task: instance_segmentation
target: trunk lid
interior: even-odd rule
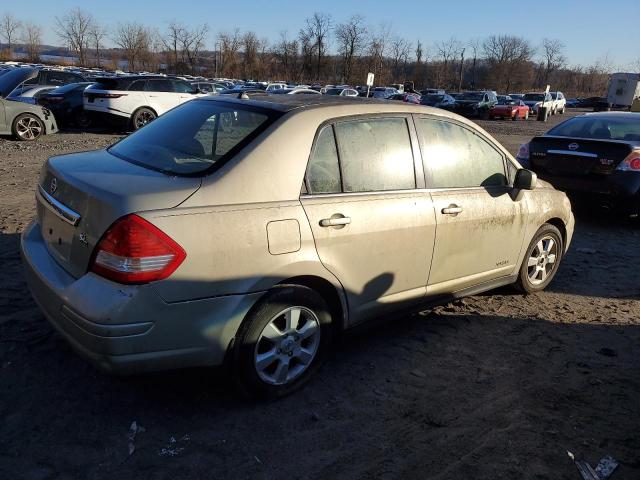
[[[529,146],[530,152],[530,159],[532,167],[536,172],[541,173],[543,178],[545,173],[553,176],[586,177],[600,178],[610,174],[615,170],[619,163],[627,157],[633,148],[628,143],[611,140],[573,139],[565,137],[540,136],[532,139]]]
[[[192,178],[171,176],[135,165],[112,155],[106,149],[49,158],[42,169],[36,195],[37,214],[43,238],[51,255],[68,273],[77,278],[86,273],[95,246],[108,227],[116,220],[126,214],[149,210],[173,208],[181,203],[200,188],[200,178]]]

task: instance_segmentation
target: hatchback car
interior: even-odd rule
[[[30,291],[47,318],[78,352],[106,371],[123,372],[228,364],[243,392],[268,398],[287,394],[307,381],[325,359],[335,333],[391,311],[435,303],[513,283],[526,293],[544,289],[552,279],[571,240],[575,222],[566,196],[524,169],[493,138],[476,125],[447,111],[403,103],[321,96],[265,95],[256,98],[204,97],[179,106],[108,149],[53,157],[44,164],[37,189],[37,217],[22,234],[21,249]]]

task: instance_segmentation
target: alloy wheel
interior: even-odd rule
[[[31,116],[27,116],[20,119],[16,124],[16,132],[18,136],[22,139],[29,140],[33,140],[39,137],[42,133],[43,128],[41,124],[38,120]]]
[[[254,351],[254,366],[261,380],[272,385],[281,385],[289,383],[304,373],[314,360],[320,344],[320,322],[317,315],[310,309],[300,306],[294,306],[283,310],[271,318],[262,331],[256,343]]]
[[[555,239],[549,235],[545,235],[535,245],[529,257],[527,265],[527,271],[529,282],[533,285],[541,285],[552,273],[556,266],[558,250],[558,245]]]
[[[135,122],[136,129],[137,129],[141,128],[149,123],[155,119],[155,116],[151,111],[143,110],[136,115]]]

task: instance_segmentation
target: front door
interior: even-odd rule
[[[453,122],[422,117],[415,119],[421,144],[427,177],[427,185],[430,189],[435,211],[437,228],[428,290],[430,294],[451,293],[464,288],[511,274],[516,267],[525,233],[526,203],[513,198],[508,163],[503,153],[486,138],[462,125]]]
[[[145,94],[148,100],[149,106],[153,108],[159,116],[167,111],[175,107],[179,104],[179,96],[174,90],[172,81],[168,79],[151,79],[147,81],[147,90]]]
[[[416,172],[413,151],[406,117],[399,116],[367,118],[342,122],[324,127],[318,136],[309,163],[305,184],[307,192],[300,198],[310,223],[319,257],[325,267],[335,275],[344,287],[348,301],[350,321],[354,323],[401,304],[410,304],[424,297],[433,247],[435,230],[435,217],[430,195],[423,190],[416,190]]]

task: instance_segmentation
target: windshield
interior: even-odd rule
[[[458,98],[460,100],[469,100],[478,101],[483,99],[484,95],[483,93],[477,92],[468,92],[470,93],[465,93],[461,94]]]
[[[543,101],[544,99],[544,94],[539,94],[529,93],[524,95],[524,101]]]
[[[327,90],[326,90],[325,94],[328,95],[340,95],[343,89],[336,88],[332,88]]]
[[[609,139],[631,141],[640,141],[640,118],[625,117],[621,118],[596,116],[596,117],[585,116],[575,117],[551,129],[547,134],[557,136],[600,139],[605,140]]]
[[[111,153],[133,163],[170,174],[191,175],[203,173],[219,162],[221,164],[245,146],[275,120],[277,114],[267,110],[229,103],[194,100],[186,103],[164,114],[145,127],[122,140],[109,149]]]

